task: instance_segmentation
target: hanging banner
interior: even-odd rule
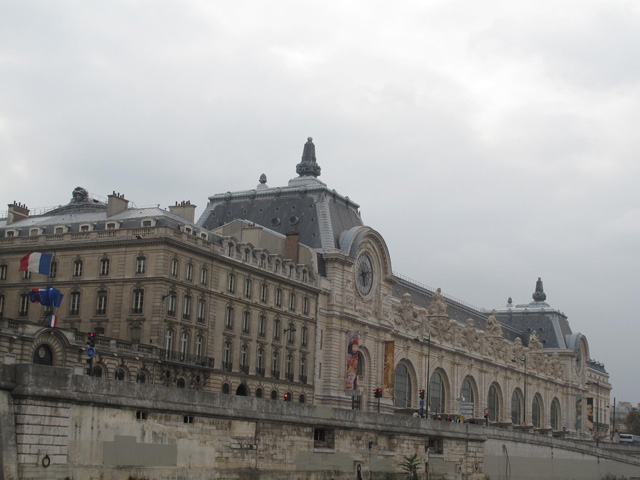
[[[355,330],[347,332],[347,345],[348,343],[347,356],[346,382],[345,391],[353,391],[358,390],[357,380],[358,366],[359,331],[360,330]]]
[[[383,394],[384,398],[393,398],[394,372],[394,341],[385,341],[384,363]]]
[[[582,431],[582,420],[583,408],[582,403],[583,399],[581,394],[575,396],[575,400],[576,410],[575,415],[576,415],[575,419],[576,429],[577,433]]]

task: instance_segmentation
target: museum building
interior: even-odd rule
[[[185,200],[167,208],[136,208],[115,190],[105,202],[94,199],[84,188],[76,188],[69,203],[46,211],[32,212],[22,203],[9,204],[6,218],[0,218],[0,364],[37,363],[72,368],[79,376],[88,373],[118,381],[159,384],[173,387],[384,413],[415,412],[446,420],[485,421],[500,427],[583,437],[608,437],[609,376],[603,366],[591,358],[587,337],[572,330],[565,314],[547,304],[541,278],[536,281],[533,302],[485,310],[476,308],[394,272],[384,237],[362,221],[359,205],[322,183],[312,138],[307,140],[294,178],[282,187],[269,187],[264,173],[254,189],[212,195],[197,222],[194,205]],[[50,276],[19,271],[20,259],[32,252],[54,253]],[[65,295],[58,310],[30,302],[30,291],[52,285]],[[87,357],[87,332],[96,333],[95,357]],[[49,327],[51,315],[57,316],[57,327]]]

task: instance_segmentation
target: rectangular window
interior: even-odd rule
[[[28,280],[31,279],[31,272],[29,271],[24,271],[23,274],[23,278],[24,280]]]
[[[225,328],[228,329],[232,329],[233,327],[233,308],[231,307],[226,307]]]
[[[235,276],[231,273],[229,273],[228,276],[228,292],[230,293],[234,293],[235,291]]]
[[[75,277],[80,277],[82,276],[83,264],[81,260],[78,260],[74,262],[74,266],[73,275]]]
[[[267,301],[267,293],[268,293],[266,284],[262,284],[261,287],[261,291],[260,300],[262,303],[266,303]]]
[[[309,300],[306,296],[303,300],[303,313],[304,315],[308,315],[309,313]]]
[[[72,315],[77,315],[79,314],[80,302],[80,293],[78,292],[72,292],[71,294],[70,303],[70,307],[69,314]]]
[[[105,292],[98,292],[97,297],[96,315],[104,315],[106,314],[107,304],[107,293]]]
[[[258,335],[261,337],[265,337],[266,327],[266,318],[263,314],[259,316]]]
[[[29,295],[27,294],[23,294],[20,296],[19,315],[20,316],[26,316],[28,315],[29,303]]]
[[[142,290],[135,290],[134,293],[132,313],[137,314],[142,314],[143,312],[144,291]]]
[[[277,288],[275,294],[275,304],[277,307],[281,307],[281,299],[282,293],[281,289]]]
[[[100,276],[107,276],[109,275],[109,271],[110,263],[109,259],[101,259],[100,264]]]
[[[194,352],[196,357],[200,357],[202,354],[203,338],[200,334],[196,337],[195,348],[195,352]]]
[[[4,295],[0,295],[0,317],[1,319],[4,315],[4,311],[5,299]]]
[[[198,302],[198,305],[197,320],[200,324],[205,322],[205,300],[200,299]]]
[[[206,268],[202,268],[201,271],[200,284],[203,285],[207,285],[207,277],[208,277]]]
[[[245,298],[251,298],[252,283],[250,279],[245,279]]]
[[[190,319],[191,305],[191,297],[189,296],[185,296],[183,302],[183,318],[184,320],[188,320]]]
[[[250,331],[250,312],[246,310],[243,313],[243,333],[247,335]]]
[[[6,280],[7,276],[7,265],[0,265],[0,280]]]
[[[146,265],[146,258],[144,257],[138,257],[136,263],[136,274],[143,274],[145,273]]]
[[[306,326],[304,326],[302,327],[301,338],[301,344],[304,348],[305,347],[307,346],[308,338],[307,340],[308,334],[308,330]]]
[[[171,276],[177,276],[178,267],[178,263],[176,259],[172,259],[171,261],[171,265],[170,270]]]
[[[170,294],[168,298],[168,310],[167,314],[170,316],[175,316],[176,312],[176,295],[174,294]]]
[[[57,274],[57,261],[56,263],[55,261],[51,263],[50,275],[48,276],[51,278],[56,278]]]
[[[290,293],[289,298],[289,310],[291,311],[295,311],[295,295],[294,293]]]
[[[256,363],[258,373],[264,376],[264,352],[262,348],[259,348],[257,352],[257,365]]]
[[[334,429],[319,428],[315,428],[314,431],[314,448],[334,448]]]
[[[193,265],[189,264],[187,264],[186,273],[186,280],[188,281],[192,281],[193,271]]]
[[[274,321],[274,334],[273,336],[274,340],[280,340],[280,320],[276,318]]]

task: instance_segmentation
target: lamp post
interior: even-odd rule
[[[428,350],[427,373],[427,378],[426,401],[426,413],[427,419],[429,414],[430,400],[430,361],[431,339],[431,335],[429,332],[429,335],[427,339],[428,345]]]
[[[524,384],[523,415],[523,421],[526,426],[526,418],[527,396],[527,360],[526,355],[522,357],[517,357],[512,360],[515,362],[519,360],[524,362]]]

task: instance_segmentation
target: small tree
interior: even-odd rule
[[[640,435],[640,411],[635,410],[629,412],[625,420],[625,425],[629,433],[636,435]]]
[[[418,473],[417,473],[419,462],[417,453],[409,457],[405,455],[403,460],[400,464],[410,480],[418,480]]]

